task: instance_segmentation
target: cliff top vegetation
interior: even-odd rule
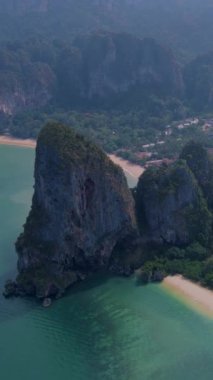
[[[40,146],[44,144],[57,152],[63,163],[70,164],[80,162],[86,163],[89,159],[93,160],[95,166],[97,162],[103,161],[105,165],[107,164],[108,169],[121,175],[122,170],[119,166],[115,165],[99,147],[85,138],[85,137],[77,133],[71,128],[62,124],[55,122],[48,122],[42,129],[39,135],[38,140],[38,149],[40,149]]]

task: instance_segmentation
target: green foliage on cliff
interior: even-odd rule
[[[208,179],[207,177],[209,173],[209,169],[210,163],[208,155],[206,150],[203,145],[197,142],[191,141],[184,147],[180,155],[181,159],[185,160],[199,182],[201,185],[203,181],[207,181]]]
[[[206,151],[201,144],[190,142],[183,150],[181,156],[182,160],[177,161],[175,164],[158,168],[150,168],[144,173],[139,182],[136,198],[136,207],[139,207],[140,213],[138,214],[143,236],[150,241],[150,245],[144,247],[145,255],[145,263],[137,274],[140,281],[145,282],[154,281],[160,277],[170,274],[181,274],[194,281],[198,281],[205,286],[213,288],[213,273],[212,256],[213,243],[212,214],[209,202],[209,208],[207,202],[212,196],[209,185],[213,179],[212,165]],[[158,200],[155,204],[156,208],[163,202],[164,208],[172,205],[175,198],[179,203],[179,208],[175,212],[175,223],[173,226],[169,214],[169,209],[162,220],[165,224],[170,232],[171,228],[178,231],[178,223],[183,223],[185,230],[180,233],[188,233],[190,238],[188,243],[177,244],[166,241],[165,236],[162,242],[157,244],[152,235],[155,231],[155,229],[149,237],[149,226],[146,225],[147,221],[144,217],[147,212],[154,216],[157,209],[149,209],[155,206],[148,204],[149,208],[145,210],[144,215],[142,212],[144,206],[142,197],[145,191],[148,195],[153,194],[154,198]],[[192,203],[182,206],[184,199],[181,200],[185,193],[186,200],[189,193],[196,195]],[[166,203],[171,195],[174,195],[173,201]],[[182,194],[178,191],[186,186]],[[154,227],[160,229],[161,224]],[[161,233],[167,235],[163,229]],[[170,221],[166,223],[168,216]]]
[[[211,213],[208,209],[206,201],[200,188],[194,176],[189,167],[184,160],[179,160],[171,165],[163,165],[159,167],[151,167],[145,171],[139,180],[136,193],[136,209],[139,223],[141,230],[145,229],[148,233],[155,234],[160,232],[155,229],[161,229],[161,223],[164,225],[164,232],[162,232],[162,238],[166,240],[167,232],[165,229],[172,231],[178,236],[181,245],[185,239],[191,242],[196,241],[200,242],[204,246],[208,245],[211,239],[212,227],[212,217]],[[161,222],[156,222],[156,218],[160,218]],[[184,231],[182,231],[182,224],[184,227]],[[191,194],[189,199],[188,194]],[[199,223],[202,219],[202,224]],[[151,228],[150,223],[153,225]]]
[[[199,202],[195,205],[188,206],[181,212],[184,217],[189,230],[190,241],[195,241],[200,243],[204,246],[209,246],[212,238],[212,213],[208,209],[206,202],[201,193],[200,194],[200,198]],[[199,222],[202,221],[202,223]]]
[[[42,145],[46,145],[59,153],[60,158],[72,161],[83,159],[86,159],[89,154],[93,153],[101,155],[101,157],[105,157],[102,151],[95,145],[86,140],[84,137],[78,134],[72,129],[61,124],[52,122],[47,124],[41,131],[38,138],[38,149]]]
[[[121,168],[113,163],[101,149],[96,145],[88,140],[82,135],[77,133],[72,129],[62,124],[51,122],[49,122],[41,131],[38,138],[37,146],[37,150],[42,149],[47,146],[53,151],[57,152],[59,158],[58,165],[62,165],[81,164],[86,166],[89,160],[93,162],[94,169],[96,165],[105,165],[105,171],[107,167],[110,173],[121,175],[123,178],[123,173]]]
[[[184,147],[180,156],[182,159],[186,160],[187,164],[190,168],[194,174],[208,202],[209,207],[212,209],[213,207],[213,162],[203,145],[197,142],[191,141]]]
[[[209,53],[199,56],[186,65],[183,72],[184,81],[186,86],[186,98],[188,99],[188,103],[190,107],[198,112],[212,112],[213,98],[212,94],[213,92],[213,51],[209,52]]]
[[[139,282],[144,283],[160,281],[167,275],[174,275],[179,274],[193,281],[198,282],[202,285],[209,288],[213,289],[213,270],[212,266],[213,258],[212,256],[204,260],[199,260],[199,256],[196,260],[191,260],[184,256],[174,259],[164,258],[156,256],[153,260],[148,260],[140,269],[136,271],[136,275]]]
[[[152,189],[154,188],[159,199],[159,200],[163,201],[168,195],[176,192],[178,188],[184,185],[185,180],[184,176],[190,175],[190,169],[183,160],[178,160],[172,165],[161,165],[160,167],[156,167],[152,166],[146,170],[141,179],[143,183],[143,187]]]
[[[211,266],[212,261],[212,257],[210,257],[204,261],[184,259],[185,258],[169,260],[156,257],[154,260],[148,260],[136,273],[138,280],[143,283],[153,282],[158,281],[162,281],[165,276],[171,275],[175,275],[179,274],[193,281],[198,282],[202,285],[209,288],[213,289],[213,270]]]

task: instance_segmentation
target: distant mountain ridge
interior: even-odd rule
[[[145,129],[169,124],[173,120],[179,120],[186,117],[186,112],[193,114],[199,114],[203,112],[211,112],[213,105],[213,53],[209,53],[193,60],[185,66],[181,67],[170,50],[150,38],[141,39],[125,33],[103,32],[96,32],[79,36],[71,42],[51,41],[36,38],[18,42],[11,42],[0,45],[0,128],[1,132],[8,131],[19,136],[36,137],[42,122],[42,117],[51,118],[54,112],[56,119],[62,111],[64,122],[68,122],[69,118],[66,114],[73,111],[84,113],[141,112],[139,125],[145,125]],[[131,132],[132,124],[131,117],[127,127]],[[109,129],[109,120],[103,128]],[[89,121],[89,128],[94,123]],[[29,123],[28,117],[33,120]],[[76,124],[76,120],[70,122]]]
[[[159,39],[164,45],[168,45],[177,51],[178,55],[184,59],[188,59],[194,56],[198,53],[202,53],[212,49],[213,31],[212,19],[213,15],[213,5],[211,0],[125,0],[0,0],[0,31],[1,39],[15,39],[19,38],[24,39],[28,36],[39,35],[45,38],[61,38],[69,40],[78,34],[101,29],[112,31],[131,33],[140,37],[150,37]]]
[[[159,128],[175,120],[181,120],[187,116],[204,112],[211,112],[213,104],[213,66],[212,53],[206,50],[213,51],[213,7],[210,0],[169,0],[86,0],[0,0],[0,101],[1,131],[7,130],[20,136],[36,136],[41,125],[40,116],[43,111],[45,119],[56,113],[64,113],[63,122],[69,120],[65,113],[74,111],[82,113],[93,112],[141,112],[137,126],[143,124],[146,128]],[[31,124],[25,119],[26,113],[32,120]],[[132,119],[127,128],[131,128]],[[108,129],[108,122],[103,128]]]

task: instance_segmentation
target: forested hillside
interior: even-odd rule
[[[140,107],[150,98],[156,97],[160,98],[179,97],[183,95],[183,86],[181,69],[170,51],[162,47],[152,39],[141,40],[135,37],[125,34],[119,34],[103,32],[76,38],[72,44],[55,41],[51,42],[35,39],[20,43],[13,42],[1,46],[0,53],[0,110],[6,114],[13,114],[20,110],[39,107],[52,104],[59,107],[96,108],[125,109]]]
[[[164,140],[166,126],[189,117],[211,115],[213,106],[213,28],[212,20],[213,6],[209,0],[54,0],[0,0],[0,133],[9,133],[21,137],[36,137],[42,125],[50,118],[73,126],[103,147],[107,152],[114,152],[132,160],[132,152],[141,152],[142,146]],[[182,131],[182,135],[176,131],[165,145],[159,145],[151,152],[157,157],[169,157],[182,147],[186,139],[196,135],[199,140],[203,138],[202,130],[201,129]],[[210,141],[207,147],[213,147]]]
[[[188,64],[186,66],[184,69],[184,78],[186,89],[186,96],[188,100],[191,107],[199,112],[211,112],[213,107],[213,51],[206,54],[199,56]]]
[[[201,112],[211,112],[213,104],[212,90],[213,82],[213,65],[212,54],[205,55],[195,59],[185,66],[181,66],[172,51],[158,43],[153,39],[141,39],[124,33],[100,32],[78,36],[72,42],[34,38],[23,41],[14,41],[0,44],[0,132],[8,132],[20,137],[36,137],[43,123],[50,119],[55,119],[73,126],[101,145],[106,150],[112,152],[122,149],[141,150],[141,145],[153,142],[167,124]]]

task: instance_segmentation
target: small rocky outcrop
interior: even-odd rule
[[[178,246],[187,245],[196,240],[200,242],[204,246],[208,244],[211,232],[211,215],[207,207],[207,203],[203,196],[202,192],[195,177],[184,160],[180,160],[170,166],[163,166],[159,168],[150,168],[140,177],[136,193],[136,206],[138,222],[143,236],[146,241],[158,244],[166,244]]]
[[[67,127],[56,124],[48,124],[41,132],[37,142],[35,169],[35,188],[31,210],[24,227],[24,231],[17,240],[16,247],[18,254],[18,267],[19,273],[16,284],[16,293],[35,295],[39,298],[45,298],[53,296],[59,297],[70,285],[83,278],[89,273],[102,269],[107,269],[112,262],[113,249],[123,240],[135,234],[136,228],[133,199],[122,170],[117,166],[97,147]],[[8,292],[12,289],[10,284]]]

